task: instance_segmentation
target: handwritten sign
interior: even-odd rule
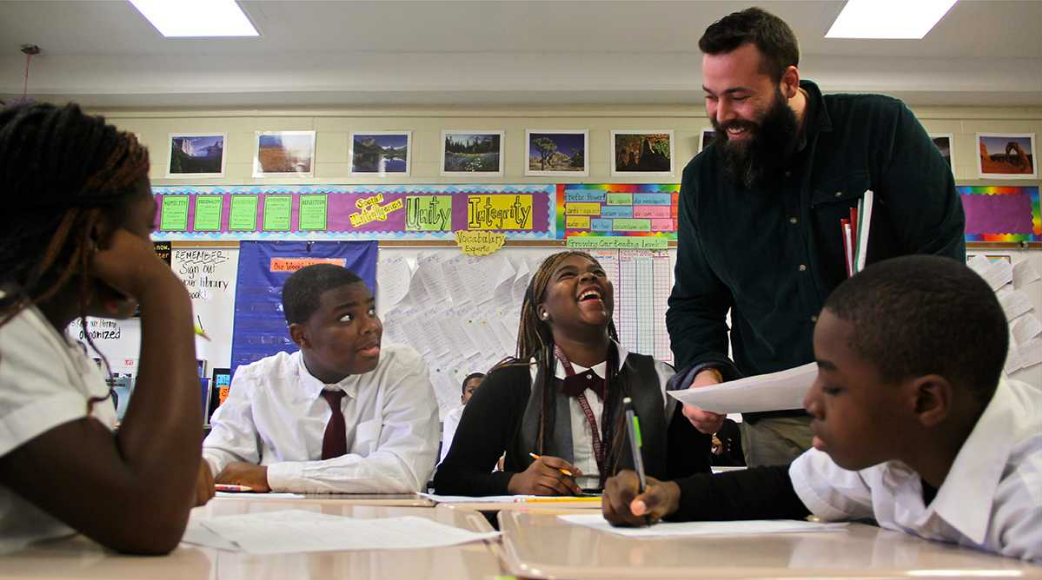
[[[532,229],[532,218],[533,208],[531,195],[516,195],[512,196],[498,195],[469,195],[467,203],[467,223],[469,229],[480,230],[505,230]]]
[[[636,237],[610,236],[569,236],[566,243],[567,248],[586,249],[668,249],[668,238],[656,236]]]
[[[436,195],[438,196],[409,196],[406,200],[406,231],[445,231],[450,229],[452,224],[452,196]]]
[[[259,197],[256,195],[232,195],[230,198],[229,223],[229,230],[233,231],[252,231],[256,229],[258,203]]]
[[[223,196],[215,195],[208,195],[206,196],[195,196],[195,209],[193,227],[193,231],[219,231],[221,228],[221,222],[224,200]]]
[[[293,200],[292,195],[266,195],[264,201],[264,214],[263,229],[266,231],[289,231],[291,226],[291,220]]]
[[[350,214],[350,221],[352,226],[357,227],[367,224],[374,221],[386,221],[388,216],[393,212],[403,208],[404,204],[401,198],[392,201],[384,205],[380,205],[384,199],[383,194],[378,194],[370,197],[358,199],[355,206],[362,211]]]
[[[160,229],[170,231],[182,231],[187,230],[188,220],[188,210],[190,197],[186,195],[170,195],[163,198]]]
[[[473,231],[457,230],[455,233],[457,244],[461,249],[464,254],[475,256],[483,256],[488,255],[500,249],[504,244],[506,237],[505,233],[500,233],[484,231]]]
[[[328,203],[328,196],[324,195],[301,195],[299,199],[299,222],[298,229],[304,231],[320,231],[327,229]]]

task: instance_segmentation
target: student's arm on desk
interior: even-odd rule
[[[104,239],[91,264],[91,275],[139,302],[141,313],[140,361],[135,392],[119,431],[114,434],[91,417],[82,416],[50,428],[0,458],[0,482],[48,513],[101,544],[120,551],[144,554],[168,553],[180,541],[196,497],[193,491],[199,477],[202,416],[198,396],[191,303],[185,286],[155,254],[150,242],[121,229]],[[46,360],[4,360],[4,365],[22,364],[19,374],[39,378],[34,387],[45,397],[48,383],[67,380],[59,364]],[[106,399],[93,404],[112,404]]]
[[[802,519],[811,513],[795,493],[788,473],[788,466],[771,466],[718,474],[702,474],[666,483],[648,477],[648,486],[643,494],[638,494],[637,476],[631,471],[624,471],[607,481],[602,507],[605,518],[614,525],[637,526],[645,524],[645,514],[653,522],[662,519],[677,521],[773,519]]]
[[[317,461],[272,463],[267,466],[267,480],[271,490],[278,492],[315,493],[407,493],[423,491],[436,462],[439,430],[438,407],[425,363],[416,355],[402,360],[399,368],[389,371],[393,384],[387,385],[382,398],[382,422],[375,450],[365,456],[353,453],[331,459]],[[356,439],[363,435],[356,432]]]

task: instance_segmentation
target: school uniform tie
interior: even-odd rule
[[[336,390],[322,390],[322,396],[331,407],[331,415],[324,432],[322,447],[322,460],[343,456],[347,453],[346,436],[346,425],[339,401],[346,395],[342,390]]]

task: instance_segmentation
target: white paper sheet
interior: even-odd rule
[[[993,291],[1013,282],[1013,268],[1012,264],[1003,259],[1001,260],[991,260],[982,255],[976,255],[967,264],[982,277],[989,285]]]
[[[1014,320],[1011,325],[1011,331],[1015,340],[1017,345],[1022,345],[1028,342],[1036,336],[1042,333],[1042,323],[1036,315],[1029,313]]]
[[[1006,314],[1008,322],[1030,311],[1034,308],[1028,296],[1025,292],[1018,290],[1000,290],[995,294]]]
[[[817,376],[817,363],[808,364],[783,371],[741,379],[716,385],[678,391],[670,391],[669,395],[686,404],[691,404],[708,411],[719,413],[739,413],[771,411],[803,408],[803,398]]]
[[[435,522],[425,518],[411,516],[373,519],[360,519],[299,510],[286,510],[198,519],[198,523],[225,540],[233,542],[243,551],[253,554],[266,554],[348,550],[419,549],[449,546],[495,538],[499,532],[476,533]]]
[[[601,513],[581,514],[560,515],[559,518],[569,523],[629,537],[642,538],[723,535],[754,535],[784,533],[835,532],[846,530],[847,523],[819,523],[795,520],[760,520],[709,522],[658,523],[652,526],[636,528],[621,528],[613,526],[605,520]]]
[[[229,551],[238,551],[239,549],[235,543],[225,539],[202,525],[196,519],[190,519],[187,526],[181,541],[185,543],[214,548]]]
[[[417,494],[436,503],[516,503],[522,501],[527,498],[532,498],[537,496],[515,495],[489,496],[461,496],[441,495],[426,493]]]
[[[386,311],[392,309],[399,304],[408,293],[412,275],[406,258],[399,256],[378,260],[378,283],[387,303],[379,306]]]
[[[269,492],[261,494],[246,492],[231,492],[217,491],[214,496],[219,497],[241,499],[302,499],[306,497],[305,494],[285,492]]]
[[[1026,285],[1040,279],[1039,274],[1027,259],[1023,259],[1013,265],[1013,283],[1015,289],[1020,290]]]
[[[1017,349],[1021,362],[1021,368],[1028,368],[1042,363],[1042,339],[1033,339],[1021,345]]]

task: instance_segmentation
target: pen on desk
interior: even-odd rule
[[[252,492],[254,491],[252,487],[240,485],[230,484],[214,484],[215,491],[232,492]]]
[[[625,415],[634,467],[638,477],[639,483],[639,493],[643,494],[647,486],[646,476],[644,468],[642,453],[642,441],[639,423],[639,419],[636,415],[633,403],[631,398],[627,397],[623,399]],[[645,516],[645,523],[650,524],[649,516]]]
[[[569,477],[574,477],[572,473],[568,470],[567,469],[559,468],[558,471],[565,475]],[[530,457],[536,460],[540,459],[540,456],[534,453],[529,453]]]

